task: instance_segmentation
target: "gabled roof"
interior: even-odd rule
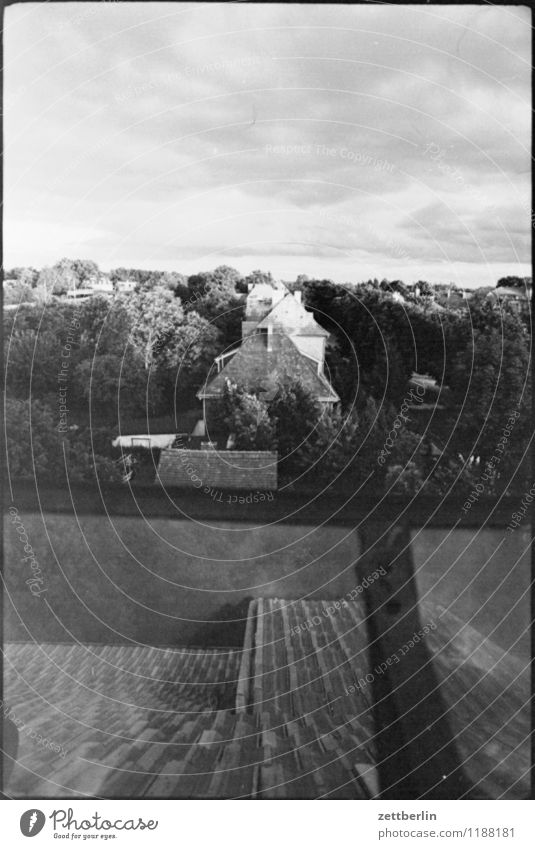
[[[289,324],[292,320],[291,315],[293,311],[294,316],[293,321],[296,323],[291,327],[292,335],[311,335],[328,337],[329,333],[316,322],[313,316],[295,297],[292,293],[288,292],[281,300],[277,302],[258,324],[257,326],[261,328],[275,325],[290,330]]]
[[[527,295],[525,290],[518,287],[498,287],[490,293],[498,297],[513,297],[523,299],[527,299],[528,295]]]
[[[271,336],[271,350],[268,350],[265,337],[255,333],[243,341],[242,346],[218,374],[212,377],[208,376],[206,383],[197,394],[198,398],[218,397],[223,393],[227,380],[242,385],[251,390],[258,390],[271,396],[285,378],[296,379],[319,401],[335,403],[339,401],[339,397],[323,374],[318,374],[317,363],[301,353],[295,344],[285,332],[274,332]]]
[[[157,417],[122,418],[117,424],[115,428],[116,435],[127,435],[141,433],[155,434],[170,433],[174,432],[189,433],[193,428],[198,420],[201,416],[201,411],[200,410],[188,410],[172,415]]]

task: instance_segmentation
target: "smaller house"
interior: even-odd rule
[[[133,293],[138,285],[136,280],[128,279],[123,281],[117,281],[116,286],[116,292],[120,294],[124,294]]]
[[[95,293],[93,289],[89,288],[79,288],[77,289],[72,289],[68,290],[65,294],[65,298],[70,301],[80,301],[87,300],[92,297],[93,297]]]
[[[118,434],[112,441],[113,447],[122,449],[129,448],[162,449],[172,447],[179,436],[186,441],[190,440],[192,434],[197,433],[199,424],[200,414],[198,410],[190,410],[176,416],[170,416],[148,419],[133,419],[121,421],[118,427]]]
[[[407,386],[408,391],[411,395],[412,399],[408,405],[411,410],[415,412],[431,411],[431,412],[444,410],[448,403],[450,396],[450,391],[448,386],[438,384],[437,380],[428,374],[424,374],[413,372]]]
[[[134,448],[139,447],[149,449],[159,448],[160,449],[172,447],[175,441],[177,434],[173,433],[167,434],[145,434],[140,434],[119,435],[112,441],[112,447],[129,448]]]
[[[492,290],[488,295],[499,305],[508,304],[514,312],[518,313],[529,312],[531,305],[531,299],[532,285],[530,284],[524,288],[516,287],[498,287]]]
[[[106,294],[113,295],[115,289],[108,275],[101,274],[92,277],[88,282],[88,288],[90,288],[94,294]]]

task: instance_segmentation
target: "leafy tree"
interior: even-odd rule
[[[156,357],[158,366],[178,371],[183,380],[187,377],[194,382],[203,377],[211,364],[218,350],[218,333],[216,328],[196,312],[190,312],[184,316],[182,323],[166,336],[160,333],[156,347]]]
[[[97,295],[76,305],[80,326],[80,346],[83,358],[91,358],[95,355],[112,354],[123,356],[128,345],[132,319],[126,305],[128,300],[119,297],[111,300],[101,295]]]
[[[89,434],[61,433],[58,429],[58,422],[51,408],[39,401],[32,401],[8,398],[5,403],[5,408],[7,469],[11,478],[24,478],[52,480],[57,483],[65,474],[70,481],[93,480],[96,474],[103,481],[120,480],[120,473],[110,457],[92,450]]]
[[[59,463],[63,464],[61,453],[61,439],[51,409],[37,400],[33,401],[9,398],[5,398],[5,422],[6,434],[7,470],[10,477],[26,477],[35,478],[37,474],[52,473]]]
[[[341,302],[345,299],[346,291],[341,287],[326,279],[320,280],[314,279],[304,281],[303,285],[304,303],[307,308],[313,311],[317,321],[328,330],[333,330],[337,328],[337,324],[341,315]]]
[[[38,279],[39,273],[37,270],[31,267],[16,267],[5,271],[4,279],[15,279],[28,284],[32,287],[36,285]]]
[[[434,288],[428,281],[419,280],[416,285],[418,288],[421,296],[432,296],[434,293]]]
[[[247,288],[246,290],[257,284],[265,284],[274,285],[274,279],[271,272],[266,272],[259,270],[255,270],[245,277],[244,282]]]
[[[73,261],[72,262],[72,269],[76,277],[78,288],[84,288],[92,278],[98,277],[99,273],[99,268],[96,262],[89,260],[82,260],[78,259]]]
[[[279,454],[279,468],[283,474],[292,474],[304,468],[307,462],[307,448],[312,441],[316,439],[316,430],[321,412],[320,408],[308,391],[304,389],[298,381],[286,380],[279,388],[276,396],[268,403],[259,398],[260,391],[228,383],[222,399],[216,407],[214,418],[217,427],[223,425],[227,431],[235,434],[235,447],[246,449],[254,448],[258,450],[276,447]]]
[[[37,400],[32,401],[7,398],[5,404],[6,449],[7,470],[11,478],[24,478],[53,480],[57,485],[65,474],[70,481],[93,480],[96,474],[101,481],[115,481],[120,479],[120,471],[110,457],[93,451],[87,434],[62,433],[58,430],[57,421],[50,407]]]
[[[301,274],[297,276],[296,280],[292,282],[288,282],[286,285],[290,292],[303,292],[305,288],[307,283],[309,283],[309,277],[305,274]]]
[[[223,265],[218,267],[212,271],[202,272],[192,275],[188,279],[188,287],[192,298],[201,297],[216,290],[229,296],[235,296],[238,284],[242,281],[242,277],[238,271],[228,266]]]
[[[99,273],[98,266],[96,263],[90,260],[72,260],[64,258],[59,261],[51,268],[44,268],[39,275],[38,284],[50,294],[59,295],[64,295],[70,290],[84,287],[87,283],[89,279]]]
[[[244,315],[245,299],[238,289],[242,278],[236,270],[226,266],[220,266],[212,272],[204,272],[188,277],[188,286],[190,294],[189,300],[183,304],[186,311],[194,311],[211,323],[220,332],[220,351],[224,350],[241,340],[241,325]]]
[[[421,488],[423,484],[423,479],[421,471],[415,462],[411,461],[404,465],[399,464],[389,467],[385,481],[385,488],[394,494],[412,496],[416,494]]]
[[[392,468],[400,470],[415,468],[421,475],[420,438],[407,428],[395,429],[396,409],[392,406],[378,406],[373,397],[369,396],[346,414],[337,410],[322,416],[317,429],[317,438],[308,446],[306,459],[313,480],[318,479],[324,484],[349,486],[355,491],[364,486],[380,491],[384,486],[386,477]],[[394,429],[397,435],[392,441],[391,447],[387,449],[387,440]],[[382,456],[387,462],[380,462]]]
[[[453,447],[467,462],[471,456],[479,458],[482,469],[494,456],[504,429],[511,415],[515,411],[519,414],[507,442],[506,451],[498,467],[499,475],[503,481],[516,472],[532,433],[530,421],[531,392],[530,369],[530,349],[528,339],[522,334],[504,337],[503,329],[491,328],[484,331],[476,330],[471,341],[456,355],[451,384],[454,403],[449,412]]]
[[[218,331],[215,326],[195,312],[189,312],[184,317],[182,324],[168,337],[160,336],[157,343],[155,354],[155,365],[162,382],[162,389],[169,406],[174,404],[179,410],[196,404],[196,391],[202,383],[220,348]]]
[[[305,445],[303,451],[303,458],[308,469],[324,484],[333,482],[335,478],[347,473],[355,457],[359,441],[360,423],[355,408],[348,414],[344,414],[340,410],[324,411],[318,421],[314,435]]]
[[[162,279],[168,274],[173,274],[166,272],[153,270],[119,267],[110,271],[110,280],[115,285],[119,282],[124,282],[128,280],[132,280],[136,282],[139,289],[153,288],[159,285],[163,285],[170,288],[165,280],[162,284]]]
[[[379,399],[385,395],[390,400],[396,402],[403,393],[407,381],[415,368],[416,356],[413,329],[411,323],[411,315],[403,305],[395,302],[378,287],[359,286],[351,292],[326,280],[306,287],[306,304],[312,306],[316,320],[332,333],[337,344],[328,347],[327,363],[335,386],[341,397],[345,409],[353,402],[359,388]]]
[[[87,404],[91,404],[91,416],[98,421],[116,422],[118,418],[135,418],[143,415],[154,416],[162,410],[162,388],[157,374],[150,374],[146,370],[138,352],[129,348],[122,357],[112,354],[103,354],[91,359],[84,360],[75,368],[75,378],[83,393]]]
[[[227,381],[222,397],[214,407],[214,419],[217,429],[224,429],[233,436],[235,450],[271,450],[275,444],[275,429],[270,419],[266,404],[253,393],[248,392],[242,387]]]
[[[41,291],[45,292],[47,297],[53,295],[65,295],[68,290],[74,286],[74,277],[66,277],[54,267],[45,267],[39,272],[38,285]]]
[[[110,270],[109,276],[112,283],[115,284],[118,282],[122,282],[126,281],[129,277],[129,272],[127,268],[122,267]]]
[[[188,292],[187,277],[184,275],[177,272],[163,272],[158,284],[165,288],[169,288],[179,298],[184,299],[188,297]]]
[[[83,440],[79,437],[75,437],[69,442],[67,460],[67,476],[71,480],[94,482],[95,478],[101,483],[114,482],[121,482],[122,468],[109,456],[94,452],[90,439]]]
[[[32,302],[35,300],[34,290],[30,283],[20,279],[14,279],[13,282],[4,282],[3,287],[3,296],[4,304],[9,305]]]
[[[126,310],[130,320],[130,343],[135,351],[140,357],[146,372],[154,365],[162,349],[161,339],[170,340],[182,323],[184,318],[184,311],[180,302],[168,288],[158,287],[150,291],[140,291],[132,295],[124,296],[119,300],[118,305]]]
[[[61,345],[53,332],[46,330],[40,333],[26,329],[20,331],[16,331],[10,336],[4,339],[4,345],[6,368],[6,383],[8,390],[12,396],[23,398],[33,397],[36,393],[41,398],[46,395],[57,391],[57,377],[61,367]]]
[[[277,393],[268,406],[269,416],[275,428],[277,448],[279,456],[279,468],[282,475],[296,474],[307,466],[307,446],[316,439],[316,431],[321,414],[321,407],[307,390],[303,387],[299,381],[287,378],[279,387]]]

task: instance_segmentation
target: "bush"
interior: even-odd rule
[[[275,445],[275,430],[270,418],[266,405],[255,394],[248,392],[242,387],[227,381],[222,398],[214,407],[213,419],[216,429],[220,428],[233,435],[234,443],[233,447],[237,450],[272,450]]]
[[[5,407],[6,411],[6,455],[7,467],[10,477],[49,480],[59,483],[64,473],[69,481],[92,481],[97,477],[101,482],[121,481],[121,475],[111,455],[106,456],[93,450],[89,430],[79,433],[72,431],[60,432],[51,408],[40,402],[7,398]]]

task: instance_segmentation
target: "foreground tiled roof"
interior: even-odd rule
[[[530,688],[529,662],[504,649],[443,606],[426,599],[420,603],[422,621],[439,622],[441,627],[429,632],[427,639],[440,685],[440,691],[447,710],[447,719],[452,728],[463,768],[472,783],[486,798],[528,798],[530,790]]]
[[[26,727],[20,733],[19,757],[8,787],[8,794],[18,796],[67,796],[136,795],[145,793],[167,763],[184,756],[184,746],[191,745],[204,729],[212,726],[217,715],[233,706],[240,654],[237,650],[193,650],[109,645],[25,644],[6,644],[4,701],[13,711],[15,719],[24,721]],[[31,737],[33,731],[50,741],[45,744]],[[58,753],[51,745],[62,747]]]
[[[345,697],[342,688],[366,672],[365,635],[357,608],[331,616],[323,614],[329,602],[271,601],[252,602],[243,651],[159,649],[147,647],[7,644],[5,701],[27,728],[21,731],[18,759],[6,790],[11,797],[142,796],[178,798],[367,798],[373,794],[373,731],[368,697]],[[314,633],[287,634],[288,623],[301,624],[311,617],[317,622]]]
[[[371,798],[377,793],[371,687],[354,685],[368,674],[367,633],[360,604],[310,600],[286,600],[273,598],[251,601],[242,649],[187,649],[91,644],[7,644],[4,648],[4,708],[21,728],[18,757],[5,791],[14,798],[113,797],[209,798]],[[419,606],[422,619],[439,625],[426,636],[448,721],[454,733],[461,763],[476,790],[488,798],[524,798],[529,792],[529,662],[505,650],[440,605],[425,598]]]
[[[281,740],[286,742],[286,758],[264,764],[262,772],[263,795],[267,798],[290,798],[294,796],[289,778],[293,773],[308,783],[310,790],[306,798],[371,798],[377,789],[373,740],[375,732],[370,688],[365,686],[359,690],[355,685],[369,672],[366,630],[360,605],[346,602],[335,609],[330,601],[302,600],[296,601],[273,598],[251,601],[236,702],[263,720],[271,736],[270,752],[282,751]]]

